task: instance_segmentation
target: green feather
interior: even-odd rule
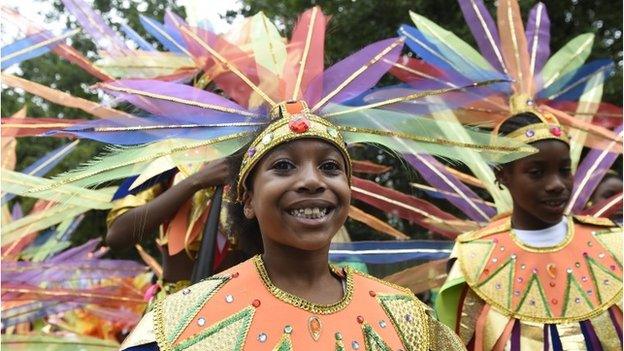
[[[594,34],[590,33],[586,33],[578,36],[571,40],[553,55],[549,59],[544,66],[541,72],[543,84],[543,88],[547,88],[550,85],[558,78],[573,70],[579,68],[586,60],[590,55],[594,39]]]

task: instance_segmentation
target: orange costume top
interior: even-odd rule
[[[343,280],[345,289],[343,298],[333,305],[317,305],[281,290],[272,284],[259,255],[222,273],[205,280],[168,297],[158,303],[153,311],[145,315],[137,327],[124,342],[121,349],[129,349],[157,343],[152,349],[175,350],[316,350],[463,350],[463,346],[457,337],[446,327],[428,315],[428,307],[416,299],[410,291],[366,275],[349,268],[340,269],[332,268],[335,274]]]
[[[577,350],[622,350],[622,230],[607,219],[577,216],[568,218],[568,231],[563,242],[554,247],[538,248],[525,245],[514,234],[509,216],[494,221],[485,228],[459,236],[454,250],[457,260],[453,267],[436,303],[436,308],[442,321],[456,330],[469,349],[480,350],[548,350],[572,349]]]

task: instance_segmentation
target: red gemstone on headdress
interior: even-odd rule
[[[550,129],[550,133],[555,136],[558,137],[560,137],[562,134],[562,130],[558,127],[553,127]]]
[[[304,117],[299,117],[294,119],[289,122],[289,126],[290,130],[294,132],[299,134],[308,131],[309,127],[310,127],[310,123],[308,119]]]

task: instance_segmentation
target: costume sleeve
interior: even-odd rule
[[[163,185],[159,183],[134,195],[130,194],[120,199],[113,201],[113,205],[107,216],[106,223],[109,228],[116,219],[123,214],[133,208],[143,206],[161,194],[165,190]]]
[[[460,304],[463,291],[465,287],[465,279],[458,262],[456,258],[457,244],[456,244],[450,257],[455,261],[450,270],[447,279],[441,289],[435,303],[435,308],[438,320],[452,329],[455,330],[457,323],[458,310],[461,308]]]
[[[159,350],[154,332],[153,312],[152,311],[144,315],[132,332],[128,335],[122,344],[119,350],[126,351],[152,351]]]

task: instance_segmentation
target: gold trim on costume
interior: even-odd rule
[[[335,313],[342,310],[348,306],[352,298],[354,289],[353,276],[353,271],[347,268],[345,269],[346,275],[346,284],[343,298],[339,301],[333,304],[316,304],[303,299],[297,296],[284,291],[273,284],[270,278],[260,255],[255,255],[252,260],[264,285],[273,296],[279,300],[312,313],[324,315]],[[330,267],[333,271],[337,270],[333,267]]]

